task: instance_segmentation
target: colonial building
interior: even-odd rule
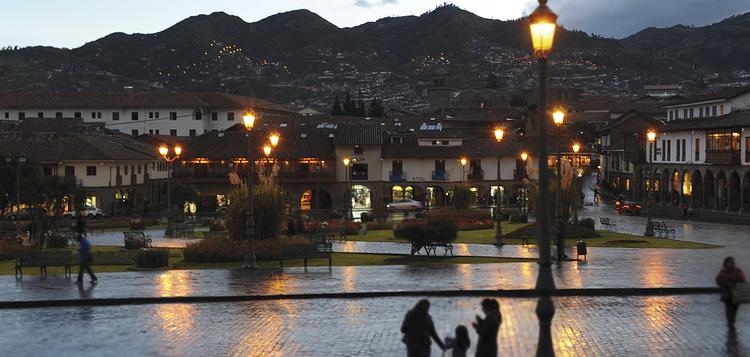
[[[266,117],[298,115],[277,105],[258,99],[223,93],[202,92],[188,93],[161,93],[0,93],[0,120],[22,121],[27,118],[80,118],[86,123],[102,124],[107,128],[136,136],[144,134],[180,136],[196,136],[210,131],[226,129],[241,121],[243,115],[249,108]]]

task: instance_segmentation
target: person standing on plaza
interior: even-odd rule
[[[429,357],[431,354],[431,343],[430,338],[434,339],[435,343],[443,350],[445,350],[445,346],[436,332],[433,321],[429,313],[430,304],[428,300],[422,299],[410,310],[408,311],[402,324],[401,331],[404,335],[402,341],[406,344],[407,352],[407,357]]]
[[[86,238],[85,234],[80,233],[76,236],[79,244],[79,270],[77,280],[77,284],[82,284],[84,271],[88,273],[91,279],[91,284],[96,284],[98,281],[91,267],[92,260],[89,241]]]
[[[480,304],[485,315],[484,320],[480,316],[476,316],[476,321],[471,324],[479,335],[475,357],[493,357],[498,355],[497,336],[502,320],[499,303],[494,299],[485,298]]]
[[[470,340],[467,327],[463,325],[458,325],[455,330],[455,338],[446,337],[445,342],[445,347],[452,350],[452,357],[467,357],[467,351],[470,346]]]
[[[722,270],[719,273],[716,278],[716,283],[721,287],[721,299],[725,305],[725,310],[728,326],[730,330],[734,330],[736,317],[739,305],[735,305],[732,299],[732,291],[735,287],[737,283],[742,283],[746,282],[744,274],[741,269],[735,266],[735,262],[733,257],[726,257],[724,261]]]

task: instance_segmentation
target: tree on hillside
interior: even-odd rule
[[[370,104],[370,111],[369,116],[377,118],[381,118],[385,117],[385,108],[384,108],[382,103],[382,99],[378,98],[373,98]]]
[[[349,93],[347,93],[345,99],[343,106],[343,109],[344,115],[349,116],[353,116],[355,111],[356,107],[355,103],[353,102]]]
[[[332,107],[331,114],[333,116],[339,116],[343,115],[343,109],[340,101],[338,96],[336,96]]]

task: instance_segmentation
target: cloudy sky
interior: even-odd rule
[[[419,15],[447,1],[486,18],[501,19],[514,19],[528,14],[537,3],[532,0],[267,0],[130,0],[125,1],[101,0],[0,0],[3,15],[0,21],[0,46],[15,45],[47,45],[72,48],[114,32],[139,33],[151,33],[160,31],[189,16],[220,11],[239,16],[250,23],[280,12],[305,8],[317,13],[340,27],[349,27],[388,16]],[[550,0],[549,4],[560,16],[559,22],[569,28],[616,38],[627,36],[649,26],[666,27],[677,24],[702,25],[710,24],[732,15],[750,11],[750,0]]]

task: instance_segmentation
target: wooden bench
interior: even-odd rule
[[[452,243],[448,242],[440,242],[428,241],[430,242],[418,243],[412,243],[411,248],[411,255],[420,255],[419,251],[424,250],[427,256],[432,255],[437,256],[436,250],[438,246],[444,248],[444,256],[447,256],[449,252],[452,257],[453,255],[453,247]]]
[[[283,261],[285,260],[302,259],[304,263],[304,271],[307,272],[308,268],[308,259],[324,258],[328,258],[328,263],[329,271],[332,271],[332,244],[327,242],[315,243],[300,245],[289,246],[283,248],[279,261],[281,270],[283,271]]]
[[[172,227],[173,233],[172,237],[181,238],[194,238],[195,225],[188,223],[174,223]]]
[[[124,245],[126,249],[131,249],[150,248],[152,244],[151,238],[145,235],[144,231],[127,231],[123,232],[124,236]]]
[[[664,238],[671,238],[675,238],[675,230],[673,226],[669,225],[662,221],[652,221],[654,229],[654,233],[655,233],[657,237]]]
[[[615,223],[611,222],[609,218],[607,217],[599,217],[600,223],[605,229],[612,230],[616,229],[617,225]]]
[[[29,251],[21,252],[15,263],[15,273],[16,277],[23,277],[23,267],[40,267],[40,272],[43,276],[47,276],[47,267],[52,266],[64,266],[65,277],[70,277],[73,263],[73,256],[71,251],[67,249],[62,250],[51,250]]]

